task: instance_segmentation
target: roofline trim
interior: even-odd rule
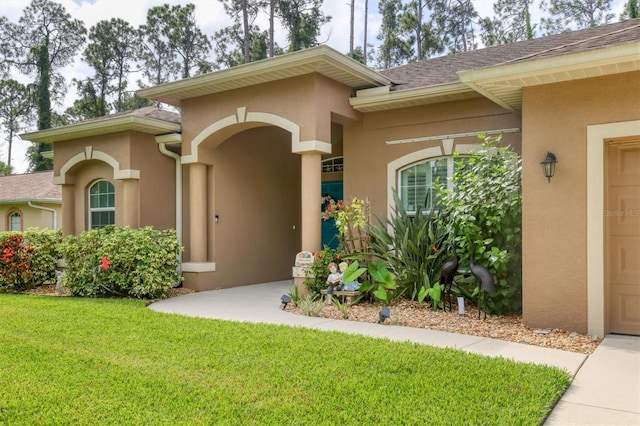
[[[581,68],[585,65],[595,66],[612,64],[636,60],[640,60],[638,53],[640,49],[640,41],[610,46],[568,54],[528,60],[520,62],[509,62],[484,68],[458,71],[457,73],[461,81],[466,84],[474,85],[480,82],[484,84],[502,81],[505,77],[509,79],[524,78],[549,73]]]
[[[181,124],[148,117],[142,117],[130,114],[128,115],[113,117],[106,117],[95,120],[77,123],[66,126],[59,127],[21,134],[20,137],[24,140],[39,143],[49,143],[86,136],[90,136],[98,134],[107,134],[122,131],[131,130],[134,125],[142,125],[156,129],[158,133],[173,132],[179,132],[181,129]]]
[[[62,200],[53,198],[24,198],[22,199],[12,199],[0,200],[0,205],[13,204],[22,204],[30,202],[46,203],[51,204],[57,204],[62,205]]]
[[[315,47],[293,52],[254,62],[244,64],[218,71],[162,84],[137,91],[139,96],[151,99],[167,98],[180,92],[219,83],[225,83],[240,78],[245,78],[267,73],[274,73],[286,69],[310,64],[320,60],[328,62],[350,74],[359,77],[373,85],[391,85],[391,80],[380,73],[367,67],[326,45],[320,45]],[[186,98],[177,97],[181,100]]]
[[[460,82],[453,82],[411,89],[395,91],[390,91],[380,94],[367,95],[367,89],[358,91],[355,96],[349,99],[351,106],[358,111],[365,111],[370,108],[383,106],[387,109],[391,109],[398,103],[404,103],[411,100],[425,98],[436,98],[440,96],[464,93],[473,92],[471,88],[465,84]]]

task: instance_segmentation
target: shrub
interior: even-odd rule
[[[461,264],[468,263],[471,244],[476,246],[475,262],[488,268],[496,282],[496,292],[490,295],[488,301],[488,310],[497,313],[508,311],[519,311],[521,307],[521,245],[522,241],[521,228],[521,159],[516,153],[504,147],[497,147],[501,138],[486,138],[482,145],[482,149],[463,161],[457,160],[452,178],[453,190],[440,187],[439,194],[443,209],[442,223],[455,237]],[[458,284],[459,291],[468,298],[477,296],[477,287],[474,281]]]
[[[147,227],[135,230],[127,227],[110,226],[85,232],[78,237],[70,236],[64,240],[61,250],[67,265],[67,273],[62,283],[71,290],[72,294],[80,296],[117,295],[141,298],[153,298],[162,297],[173,286],[181,280],[178,270],[178,258],[181,248],[173,230],[160,231]]]
[[[393,214],[383,219],[378,219],[378,226],[370,227],[372,251],[374,255],[387,265],[390,271],[396,278],[397,287],[393,296],[395,298],[403,296],[415,301],[439,283],[441,265],[446,258],[445,241],[446,235],[433,212],[424,212],[420,206],[414,216],[409,216],[405,210],[398,196],[394,191],[395,206]],[[438,298],[434,307],[438,306]]]
[[[29,228],[23,233],[24,243],[34,248],[32,259],[32,278],[34,286],[50,283],[54,283],[56,279],[56,263],[60,256],[60,245],[62,241],[62,234],[60,230],[40,230],[36,228]]]
[[[4,233],[0,237],[0,289],[7,290],[16,290],[21,291],[33,287],[33,282],[32,278],[33,274],[32,269],[33,247],[24,244],[23,237],[21,233]]]

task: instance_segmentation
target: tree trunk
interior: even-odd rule
[[[269,57],[274,57],[274,26],[275,4],[275,0],[270,0],[269,21]]]
[[[363,59],[363,63],[366,67],[367,61],[367,40],[368,8],[368,0],[365,0],[365,4],[364,23],[364,32]]]
[[[244,63],[250,63],[250,30],[249,26],[247,4],[247,0],[242,0],[243,27],[244,29]]]
[[[353,59],[354,55],[354,24],[355,0],[351,0],[350,7],[350,40],[349,53],[349,57]]]

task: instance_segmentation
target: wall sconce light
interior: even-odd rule
[[[545,177],[547,178],[550,184],[550,180],[554,175],[555,171],[555,167],[557,160],[555,154],[549,151],[548,151],[546,156],[544,160],[540,163],[543,169]]]

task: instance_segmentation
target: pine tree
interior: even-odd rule
[[[528,39],[534,38],[535,25],[531,26],[530,10],[534,0],[498,0],[493,4],[494,17],[486,17],[480,20],[481,34],[482,41],[486,46],[505,44]]]
[[[380,0],[378,4],[382,20],[380,31],[377,37],[381,42],[378,51],[378,55],[377,59],[379,68],[386,69],[406,63],[413,57],[413,50],[411,46],[412,42],[404,38],[405,34],[401,24],[402,8],[401,0]]]
[[[572,29],[580,29],[598,26],[611,22],[615,16],[611,11],[611,0],[549,0],[549,2],[543,1],[542,7],[551,17],[541,19],[541,26],[545,35],[554,34]]]
[[[322,6],[322,0],[277,0],[277,11],[282,22],[288,31],[289,51],[296,51],[317,45],[317,38],[320,34],[321,26],[331,21],[331,17],[323,13]]]

